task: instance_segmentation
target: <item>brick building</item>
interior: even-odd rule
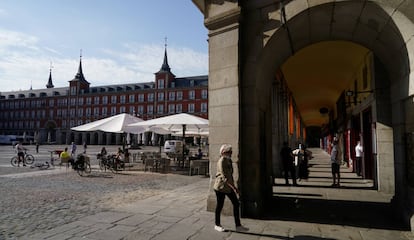
[[[78,71],[73,79],[69,81],[69,87],[54,88],[52,77],[52,72],[50,71],[48,82],[45,89],[35,89],[0,93],[0,135],[11,135],[24,136],[26,141],[37,141],[43,143],[69,144],[72,140],[79,144],[85,141],[89,144],[119,144],[122,139],[120,134],[103,133],[99,132],[89,133],[74,132],[69,128],[111,116],[121,113],[129,113],[145,120],[151,119],[167,115],[185,112],[208,119],[208,75],[177,78],[172,72],[168,63],[167,52],[165,48],[164,60],[160,70],[155,73],[155,81],[151,82],[96,86],[90,86],[83,73],[82,66],[82,57],[80,59]],[[144,140],[149,136],[138,136]]]

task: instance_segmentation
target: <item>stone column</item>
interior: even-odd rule
[[[210,171],[212,179],[206,208],[210,211],[214,211],[216,204],[216,198],[215,193],[212,187],[214,182],[217,167],[216,166],[219,155],[220,146],[225,143],[233,145],[233,159],[234,176],[236,183],[239,184],[239,169],[238,165],[239,147],[239,129],[240,127],[239,116],[239,20],[240,10],[238,4],[226,2],[224,5],[210,5],[208,16],[206,16],[205,24],[209,31],[209,132],[210,130],[209,147]],[[232,214],[232,207],[230,202],[226,200],[222,214]]]

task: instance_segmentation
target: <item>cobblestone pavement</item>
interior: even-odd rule
[[[242,218],[242,223],[251,229],[247,232],[238,232],[234,230],[232,216],[222,216],[222,224],[228,231],[221,233],[213,230],[214,213],[205,210],[210,178],[175,174],[150,173],[139,171],[126,171],[119,174],[98,171],[96,167],[88,177],[81,177],[73,170],[60,167],[41,171],[37,169],[10,167],[10,147],[4,149],[0,146],[0,234],[0,239],[60,239],[91,239],[108,240],[119,239],[184,240],[208,240],[215,239],[224,240],[307,239],[311,240],[334,239],[371,240],[392,239],[410,240],[414,239],[412,232],[392,219],[390,209],[385,202],[376,202],[380,196],[364,189],[355,189],[343,187],[339,189],[330,188],[322,175],[313,176],[322,186],[316,186],[312,180],[298,187],[276,185],[274,189],[275,197],[269,218],[259,219]],[[48,160],[48,149],[36,155],[38,162]],[[346,184],[352,186],[356,183],[348,178]],[[321,156],[314,159],[324,162]],[[141,149],[146,152],[155,149]]]
[[[14,178],[10,177],[1,178],[0,190],[1,194],[0,199],[1,204],[0,215],[0,238],[13,239],[28,234],[53,228],[63,224],[75,221],[80,218],[127,204],[134,201],[156,195],[174,188],[192,183],[201,178],[170,174],[132,173],[116,174],[100,172],[96,170],[88,177],[80,177],[76,172],[63,170],[54,174],[39,176]]]
[[[18,239],[22,236],[51,229],[64,224],[75,221],[81,218],[114,208],[118,208],[125,204],[159,194],[163,192],[201,180],[198,176],[191,177],[175,174],[158,174],[133,171],[127,171],[116,174],[109,172],[103,172],[94,167],[90,175],[86,177],[81,177],[74,171],[61,166],[45,170],[33,169],[29,167],[11,167],[9,159],[14,155],[11,146],[0,146],[0,152],[2,156],[0,162],[0,239]],[[38,162],[47,161],[50,157],[49,151],[44,148],[39,154],[34,154]]]

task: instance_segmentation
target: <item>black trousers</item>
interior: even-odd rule
[[[356,157],[355,166],[355,171],[358,176],[361,176],[362,174],[361,168],[362,162],[362,157]]]
[[[217,203],[215,211],[215,225],[220,226],[221,226],[221,223],[220,218],[222,209],[224,205],[225,197],[226,196],[229,198],[233,205],[233,213],[236,227],[241,225],[240,218],[239,205],[240,207],[239,201],[235,192],[234,193],[233,189],[231,193],[225,193],[217,191],[215,191],[217,200]]]
[[[283,165],[284,177],[287,185],[289,182],[289,172],[290,174],[294,184],[296,185],[296,170],[294,165],[291,161],[290,163],[284,162]]]

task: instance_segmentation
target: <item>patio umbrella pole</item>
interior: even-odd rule
[[[182,164],[183,169],[185,165],[185,163],[184,165],[185,159],[185,143],[186,145],[185,137],[186,125],[184,124],[182,125],[183,135],[183,144],[182,157],[183,162]]]
[[[126,134],[124,131],[122,134],[122,140],[123,148],[122,149],[125,154],[125,146],[126,138]]]

